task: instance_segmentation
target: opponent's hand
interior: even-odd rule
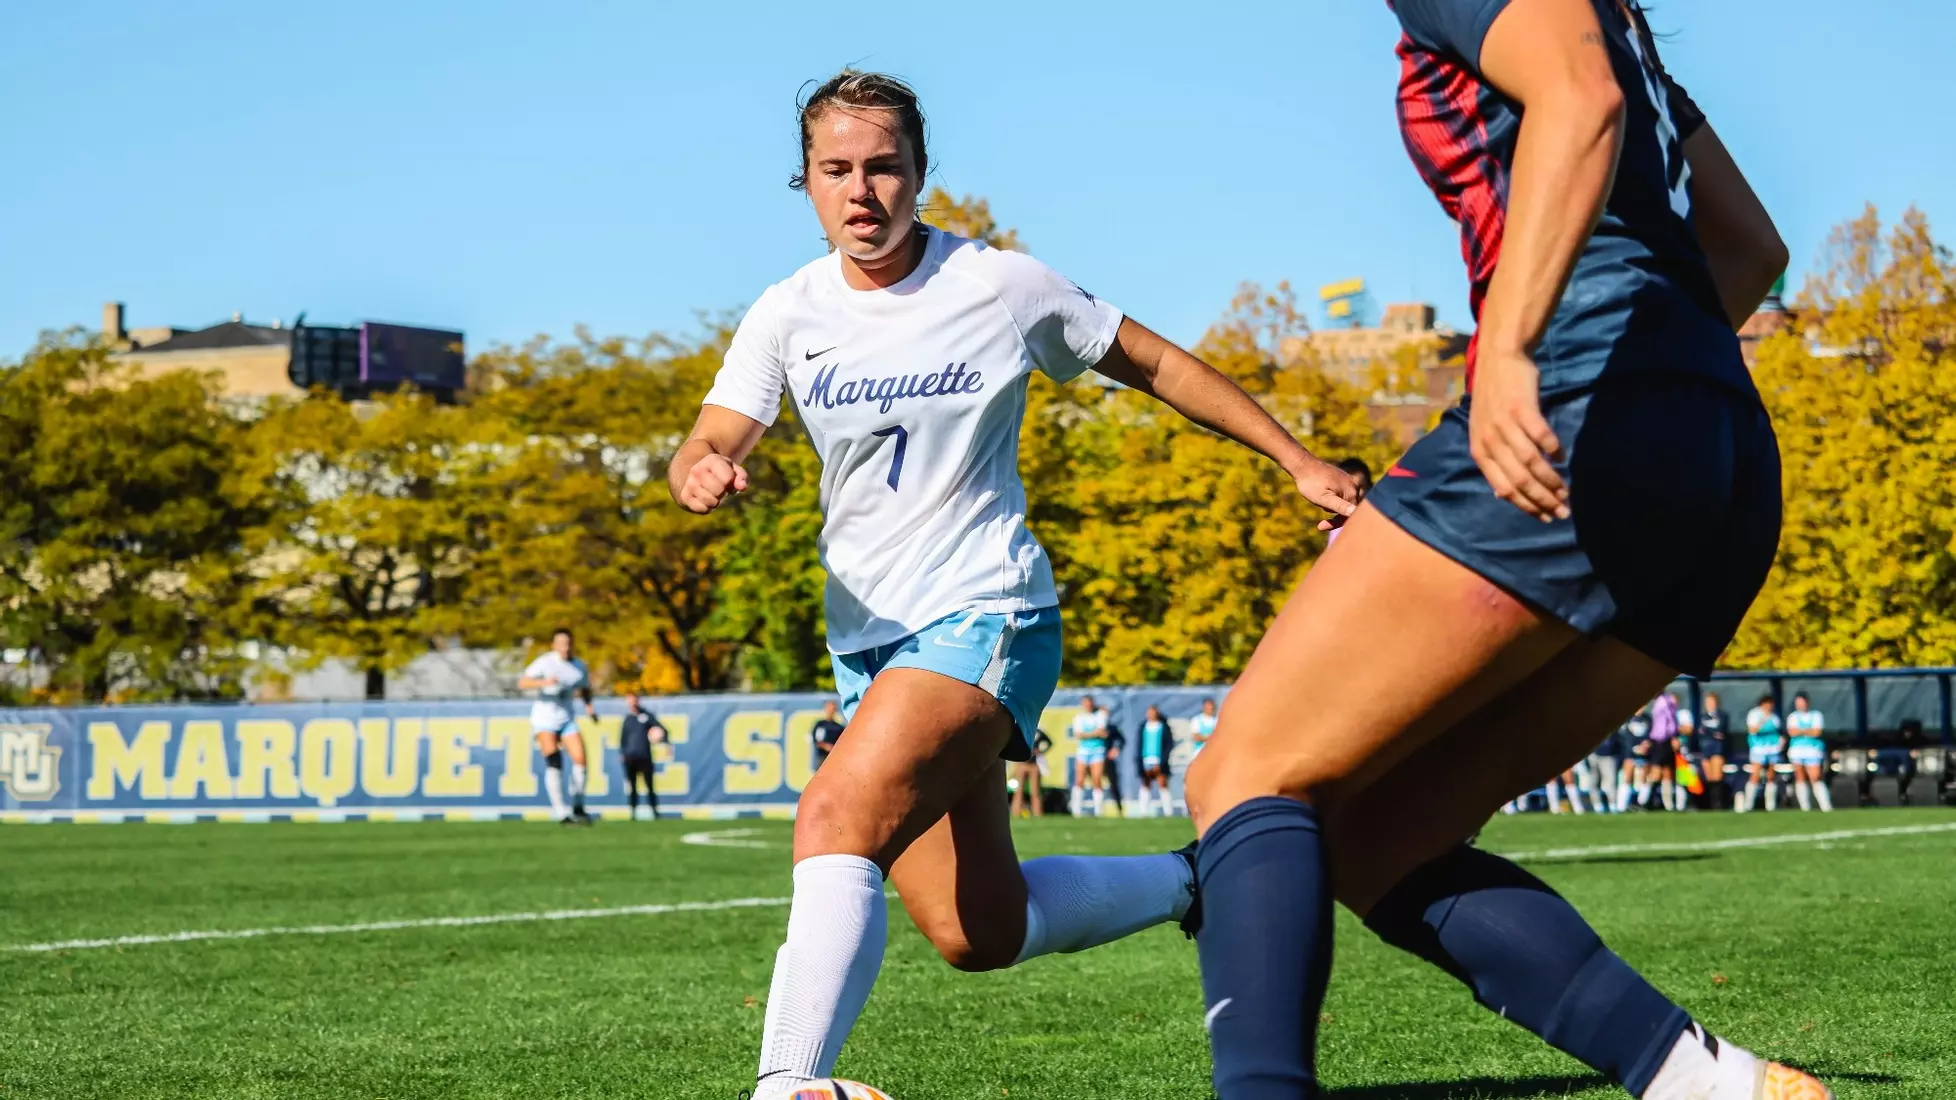
[[[1483,347],[1478,358],[1469,418],[1470,453],[1497,496],[1545,522],[1570,518],[1568,486],[1551,463],[1562,458],[1562,446],[1540,410],[1538,366],[1526,355],[1518,352],[1494,353]]]
[[[699,514],[706,514],[718,507],[730,494],[747,490],[749,481],[747,471],[724,455],[708,454],[696,462],[689,472],[678,496],[678,502],[689,511]]]
[[[1340,526],[1356,511],[1359,501],[1359,491],[1357,481],[1341,468],[1308,455],[1296,470],[1291,471],[1296,486],[1302,495],[1313,504],[1332,514],[1332,518],[1320,521],[1317,526],[1320,531],[1328,531]]]

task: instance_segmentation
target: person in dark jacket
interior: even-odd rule
[[[654,715],[643,709],[638,695],[629,692],[625,697],[628,711],[622,722],[620,734],[620,754],[631,818],[637,820],[639,782],[643,781],[651,820],[658,820],[658,807],[655,780],[654,745],[667,741],[667,732]]]

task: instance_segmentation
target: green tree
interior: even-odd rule
[[[1785,520],[1773,573],[1725,660],[1736,667],[1889,667],[1956,664],[1956,388],[1956,261],[1935,241],[1926,218],[1913,208],[1886,234],[1875,209],[1833,233],[1826,271],[1810,282],[1795,307],[1795,322],[1761,343],[1754,374],[1780,437],[1785,493]]]
[[[57,700],[228,698],[242,694],[245,663],[236,640],[248,576],[239,533],[258,518],[261,501],[250,481],[240,477],[236,454],[246,432],[240,419],[221,403],[210,378],[183,372],[145,380],[114,361],[105,349],[74,335],[46,337],[21,363],[0,368],[0,644],[33,650],[51,666],[50,691]]]
[[[988,200],[970,195],[958,198],[941,186],[934,186],[921,203],[921,217],[926,223],[954,234],[983,242],[995,248],[1018,251],[1025,251],[1015,229],[1001,228],[991,212]]]
[[[492,421],[465,407],[443,405],[422,394],[405,392],[357,406],[327,395],[272,405],[252,427],[251,477],[266,488],[278,506],[246,535],[257,573],[258,605],[273,607],[265,631],[305,668],[333,658],[349,660],[364,672],[367,698],[384,698],[386,676],[440,645],[464,640],[469,625],[462,599],[472,566],[502,505],[486,490],[512,445]]]

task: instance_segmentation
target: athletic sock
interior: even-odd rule
[[[1636,802],[1640,808],[1648,809],[1650,805],[1650,797],[1652,790],[1652,784],[1649,780],[1637,784]]]
[[[1796,800],[1802,812],[1810,812],[1812,808],[1812,800],[1809,782],[1804,779],[1798,779],[1795,783],[1795,790]]]
[[[1756,1057],[1746,1050],[1710,1034],[1694,1022],[1679,1036],[1666,1059],[1639,1100],[1699,1100],[1703,1098],[1753,1100],[1762,1070]]]
[[[569,816],[569,811],[563,794],[563,771],[560,763],[552,762],[546,764],[544,780],[545,791],[556,819],[560,820]]]
[[[870,860],[848,855],[808,857],[793,867],[794,888],[785,941],[777,955],[765,1013],[757,1092],[765,1095],[784,1087],[830,1076],[838,1054],[863,1007],[879,972],[887,937],[887,906],[882,872]]]
[[[1013,966],[1042,955],[1084,950],[1186,915],[1194,895],[1187,862],[1181,856],[1167,854],[1136,857],[1050,856],[1021,863],[1028,894],[1025,940]]]
[[[1263,797],[1243,802],[1215,821],[1198,846],[1198,879],[1203,910],[1196,936],[1213,1058],[1213,1082],[1220,1100],[1295,1100],[1316,1095],[1314,1060],[1317,1027],[1332,960],[1332,892],[1317,818],[1312,808],[1291,798]]]
[[[1610,1077],[1635,1095],[1641,1095],[1691,1019],[1605,946],[1576,910],[1544,883],[1507,859],[1464,845],[1415,870],[1374,906],[1365,922],[1382,940],[1436,964],[1469,986],[1480,1003]]]
[[[1759,786],[1756,782],[1748,781],[1744,786],[1736,810],[1738,812],[1748,812],[1753,809]]]
[[[1765,807],[1767,811],[1776,811],[1779,799],[1779,784],[1775,778],[1770,778],[1764,783]]]
[[[570,799],[573,813],[581,813],[584,809],[584,797],[587,771],[585,764],[573,760],[570,770]]]
[[[1561,805],[1561,785],[1558,780],[1551,779],[1546,783],[1544,788],[1548,805],[1548,812],[1552,814],[1559,814],[1563,812]]]
[[[1144,785],[1137,794],[1137,816],[1143,818],[1148,817],[1150,808],[1149,789]]]
[[[1828,782],[1824,781],[1812,784],[1812,793],[1822,812],[1832,812],[1833,806]]]
[[[1619,814],[1627,812],[1633,792],[1633,785],[1620,779],[1617,788],[1617,795],[1615,809]]]
[[[1094,787],[1091,798],[1094,816],[1099,817],[1103,816],[1105,797],[1104,788]]]
[[[1081,787],[1075,786],[1069,792],[1069,811],[1072,816],[1082,816],[1084,807],[1083,802],[1083,793]]]
[[[1667,778],[1661,781],[1660,795],[1664,809],[1671,811],[1681,810],[1682,806],[1677,797],[1679,788],[1675,781]]]
[[[1579,788],[1571,787],[1569,791],[1569,800],[1571,812],[1577,815],[1581,815],[1587,812],[1582,794]]]

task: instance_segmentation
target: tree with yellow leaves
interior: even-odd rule
[[[1798,299],[1793,323],[1761,343],[1754,374],[1780,438],[1785,487],[1785,519],[1775,569],[1725,661],[1746,668],[1894,667],[1956,664],[1956,262],[1933,238],[1926,218],[1912,209],[1886,235],[1874,209],[1834,231],[1826,268]]]

